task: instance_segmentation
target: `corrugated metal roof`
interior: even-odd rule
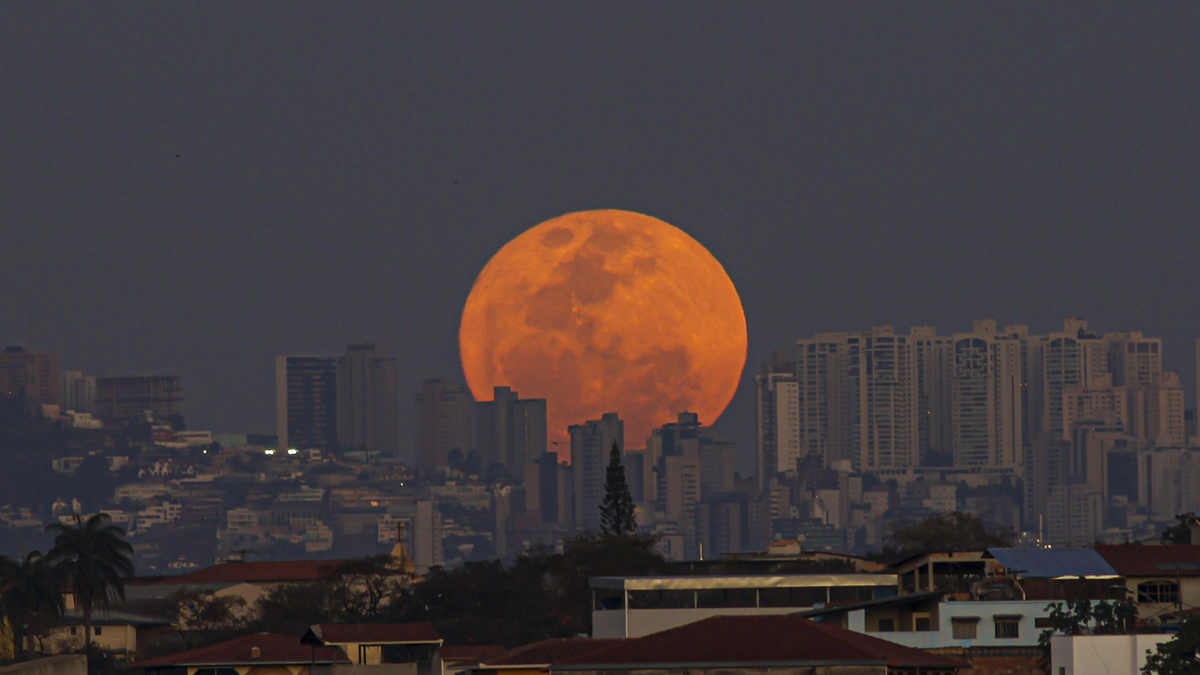
[[[1016,571],[1017,576],[1027,578],[1119,577],[1121,575],[1093,549],[1033,549],[993,548],[987,552],[1007,569]]]

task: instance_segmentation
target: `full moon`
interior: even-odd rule
[[[730,277],[712,254],[682,230],[650,216],[619,210],[573,212],[544,222],[513,239],[496,253],[479,274],[465,304],[460,329],[460,352],[464,373],[475,400],[491,400],[493,386],[510,386],[524,398],[546,398],[550,439],[565,439],[567,427],[616,411],[625,422],[626,448],[642,448],[652,428],[674,420],[682,410],[697,413],[702,424],[711,424],[721,415],[735,393],[747,356],[747,329],[742,304]]]

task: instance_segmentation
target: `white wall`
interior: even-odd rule
[[[1041,629],[1035,626],[1036,618],[1049,616],[1047,600],[1028,601],[967,601],[943,602],[938,605],[938,623],[935,630],[916,632],[870,632],[871,636],[918,649],[934,649],[952,647],[1024,647],[1036,645]],[[975,640],[954,640],[952,622],[953,617],[978,617]],[[994,620],[995,616],[1020,616],[1018,638],[996,638]],[[856,610],[848,614],[849,627],[858,632],[866,632],[860,627],[865,626],[865,610]]]
[[[1147,651],[1153,651],[1159,643],[1169,640],[1174,636],[1165,634],[1054,636],[1051,640],[1051,675],[1090,675],[1101,673],[1108,675],[1139,675],[1146,661]]]

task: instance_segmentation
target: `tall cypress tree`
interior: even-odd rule
[[[610,452],[610,458],[606,469],[605,496],[600,506],[601,516],[601,531],[606,534],[619,535],[633,534],[636,530],[636,523],[634,517],[634,504],[627,481],[618,445],[614,442]]]

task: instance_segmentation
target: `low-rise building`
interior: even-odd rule
[[[239,675],[314,675],[318,673],[330,673],[335,666],[352,664],[339,647],[302,644],[297,638],[271,633],[255,633],[223,642],[162,657],[135,662],[129,667],[142,669],[148,675],[191,675],[235,672]]]
[[[742,576],[593,577],[590,581],[593,595],[593,638],[621,638],[640,637],[718,615],[761,615],[788,614],[835,602],[843,603],[896,596],[897,576],[889,574],[846,574],[750,575]]]
[[[412,667],[403,671],[405,675],[443,675],[443,666],[440,650],[443,640],[430,623],[409,623],[405,624],[319,624],[311,626],[301,640],[305,644],[336,647],[348,656],[352,664],[359,666],[406,665]]]
[[[1138,605],[1140,619],[1153,620],[1168,612],[1200,606],[1200,545],[1098,545],[1093,548],[1124,580],[1124,589],[1129,599]]]
[[[1051,674],[1056,675],[1092,675],[1098,673],[1109,675],[1140,675],[1146,663],[1148,652],[1154,652],[1158,645],[1173,638],[1168,634],[1129,634],[1125,635],[1086,635],[1072,636],[1056,635],[1051,638]]]

